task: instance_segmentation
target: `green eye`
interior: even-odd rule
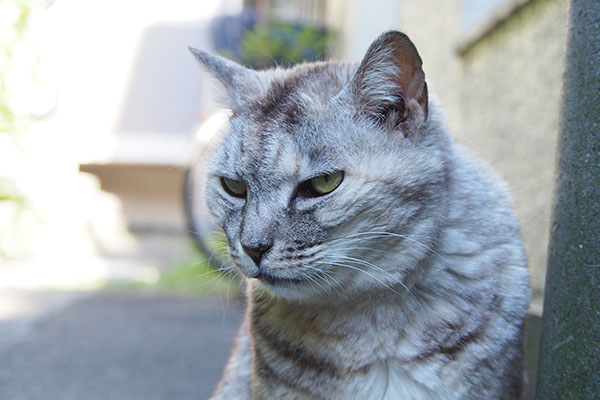
[[[223,177],[222,176],[221,181],[222,185],[226,192],[235,197],[245,197],[247,189],[246,185],[243,181],[235,180]]]
[[[309,186],[314,195],[324,195],[330,193],[338,187],[342,181],[344,175],[342,171],[338,171],[330,174],[319,176],[309,180],[308,183]]]

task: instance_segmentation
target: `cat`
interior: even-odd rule
[[[390,30],[373,41],[361,63],[319,62],[262,71],[249,70],[229,60],[190,48],[197,59],[224,86],[231,117],[209,162],[205,190],[206,201],[216,224],[223,229],[234,265],[247,279],[247,309],[228,363],[212,399],[338,399],[342,400],[397,399],[518,399],[521,393],[523,320],[530,300],[529,277],[518,225],[504,183],[449,136],[438,104],[430,97],[418,50],[405,34]]]

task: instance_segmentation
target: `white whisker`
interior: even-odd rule
[[[327,286],[330,288],[332,287],[337,289],[337,287],[341,287],[341,284],[330,274],[328,272],[318,268],[307,265],[303,265],[303,267],[315,271],[315,275],[326,282]],[[329,278],[335,282],[335,285],[333,285],[329,282]]]
[[[335,262],[336,261],[332,261],[330,262],[319,262],[319,264],[325,264],[334,265],[354,270],[361,272],[365,274],[380,284],[387,289],[398,295],[402,294],[398,292],[388,285],[383,281],[367,271],[357,267],[343,263]]]

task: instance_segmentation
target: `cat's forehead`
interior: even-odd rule
[[[265,94],[253,102],[249,108],[249,116],[258,123],[273,124],[292,130],[298,125],[306,123],[306,119],[319,115],[328,109],[332,100],[348,82],[353,68],[349,65],[336,63],[314,63],[301,65],[282,74],[273,74],[269,87]]]
[[[224,144],[225,164],[235,168],[235,174],[243,178],[262,180],[267,179],[273,182],[280,179],[284,181],[293,178],[307,178],[316,171],[327,171],[335,168],[335,162],[340,160],[337,141],[331,131],[323,128],[319,121],[312,120],[304,113],[301,117],[304,121],[294,127],[283,127],[275,121],[248,121],[235,117],[231,119],[230,136]]]
[[[335,110],[331,110],[333,98],[340,93],[351,77],[352,65],[324,63],[317,63],[302,66],[279,75],[273,79],[268,91],[249,105],[247,109],[234,115],[231,120],[229,151],[234,151],[237,164],[244,168],[257,167],[263,168],[269,166],[277,166],[299,172],[303,164],[309,163],[324,168],[325,159],[332,159],[331,149],[337,141],[335,137],[330,114],[336,114]]]
[[[247,124],[265,132],[285,132],[296,135],[302,132],[299,128],[318,120],[330,107],[332,100],[350,80],[352,67],[346,64],[321,62],[321,63],[302,64],[292,69],[285,70],[279,69],[271,71],[265,74],[267,90],[259,94],[251,100],[240,114]]]

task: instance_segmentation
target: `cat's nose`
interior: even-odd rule
[[[272,241],[266,241],[261,243],[250,245],[243,245],[244,250],[250,257],[253,260],[257,267],[259,267],[261,259],[266,252],[272,247],[273,243]]]

